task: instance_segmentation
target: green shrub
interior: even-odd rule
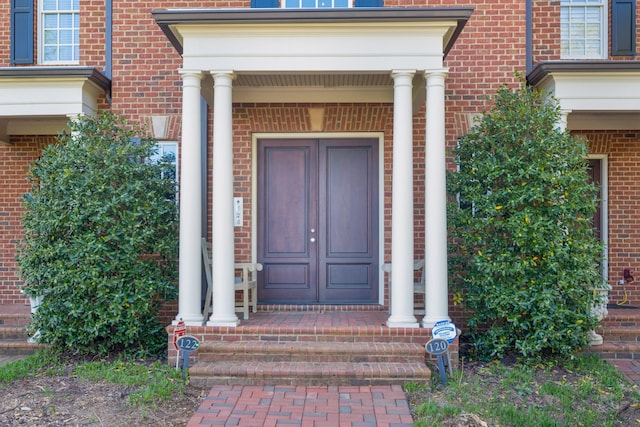
[[[146,137],[138,138],[143,133],[119,116],[104,113],[94,117],[81,117],[69,122],[69,131],[59,134],[56,143],[44,149],[41,157],[30,167],[31,192],[24,197],[24,222],[25,240],[17,257],[25,291],[29,296],[44,296],[43,301],[35,315],[33,326],[41,332],[40,341],[62,349],[86,354],[131,353],[155,353],[166,345],[166,335],[156,315],[161,302],[176,298],[175,280],[178,237],[175,174],[168,158],[153,162],[148,159],[157,152],[157,143]]]
[[[595,213],[597,188],[589,182],[586,144],[557,128],[561,113],[555,101],[523,84],[514,91],[505,86],[498,90],[491,110],[483,114],[477,125],[461,138],[453,154],[459,169],[448,176],[449,194],[456,201],[449,206],[449,223],[452,237],[450,270],[453,284],[461,294],[464,306],[471,313],[468,322],[474,348],[480,358],[499,358],[512,353],[535,358],[550,353],[567,356],[588,343],[587,334],[597,324],[590,311],[595,298],[592,290],[601,286],[600,263],[602,248],[595,235],[591,219]]]

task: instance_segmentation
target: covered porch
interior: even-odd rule
[[[244,103],[306,103],[313,135],[324,135],[321,124],[322,109],[313,109],[315,104],[344,102],[370,104],[386,103],[393,106],[393,129],[389,136],[392,145],[390,230],[391,241],[387,248],[382,237],[374,243],[381,246],[374,264],[377,269],[386,261],[393,265],[393,282],[386,301],[384,292],[379,292],[376,307],[380,308],[390,301],[384,324],[387,328],[430,328],[436,321],[448,319],[445,153],[445,116],[444,111],[446,70],[443,61],[472,12],[472,8],[382,9],[360,10],[170,10],[153,12],[155,19],[182,57],[183,96],[180,195],[180,242],[179,307],[174,323],[180,320],[191,326],[237,327],[241,324],[234,310],[234,270],[235,254],[234,213],[234,160],[236,155],[233,117],[235,104]],[[419,113],[425,114],[426,129],[418,133],[425,135],[424,242],[414,242],[414,141],[413,116]],[[203,236],[211,236],[213,299],[211,317],[204,318],[202,306],[200,241]],[[202,99],[212,108],[213,136],[212,190],[202,195],[202,144],[202,126],[208,119]],[[426,315],[419,322],[414,313],[414,246],[424,246]],[[257,178],[254,167],[251,180],[251,262],[259,262],[255,216]],[[211,196],[210,230],[203,228],[201,217],[207,194]],[[383,289],[385,276],[380,271],[378,283],[372,284]],[[385,220],[385,209],[381,209],[380,228]]]

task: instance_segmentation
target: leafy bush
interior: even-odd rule
[[[56,143],[43,150],[42,156],[30,168],[31,193],[24,195],[24,220],[25,240],[18,257],[25,292],[31,296],[43,296],[43,300],[34,317],[33,327],[41,333],[40,341],[61,349],[90,354],[127,353],[154,353],[166,346],[166,335],[157,317],[159,304],[176,296],[175,278],[178,239],[175,173],[167,158],[156,162],[148,161],[157,151],[156,143],[147,137],[137,138],[141,130],[132,127],[121,117],[107,113],[94,117],[81,117],[69,122],[69,131],[59,135]]]
[[[595,213],[597,188],[589,182],[586,144],[557,129],[560,116],[559,108],[554,101],[524,84],[514,91],[505,86],[498,90],[491,110],[483,114],[477,125],[461,138],[453,154],[459,170],[450,173],[448,180],[450,196],[458,199],[448,207],[452,241],[450,262],[452,281],[462,295],[463,304],[470,314],[468,320],[474,348],[480,358],[500,358],[511,353],[537,358],[548,353],[567,356],[588,343],[587,334],[597,324],[590,311],[595,298],[593,290],[603,284],[599,269],[602,248],[595,235],[591,219]]]

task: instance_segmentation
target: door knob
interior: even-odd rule
[[[313,236],[310,240],[311,243],[312,241],[312,243],[316,241],[316,240]]]

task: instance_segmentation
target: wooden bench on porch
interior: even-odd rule
[[[257,272],[262,270],[263,266],[259,263],[234,263],[235,273],[234,290],[242,292],[242,299],[236,299],[235,308],[236,312],[242,312],[245,320],[249,319],[249,309],[254,313],[257,311]],[[205,320],[211,312],[212,304],[212,266],[211,243],[202,238],[202,255],[205,266],[207,285],[207,290],[205,300],[205,304],[203,312]]]
[[[414,313],[425,315],[425,297],[426,299],[425,290],[425,259],[415,259],[414,262],[414,271],[420,271],[420,278],[416,283],[415,281],[413,287],[414,295],[419,294],[423,295],[421,307],[417,309],[415,307],[415,298],[414,301]],[[392,263],[386,263],[381,265],[381,269],[385,272],[389,274],[389,305],[391,308],[391,297],[392,275]]]

